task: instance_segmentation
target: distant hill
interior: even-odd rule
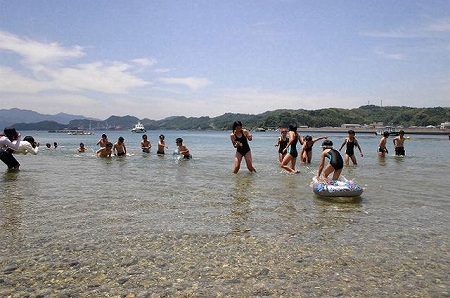
[[[11,109],[0,109],[0,128],[8,127],[14,124],[21,123],[35,123],[45,121],[51,121],[62,124],[69,124],[73,120],[78,119],[97,120],[99,119],[90,118],[80,115],[72,115],[64,113],[59,113],[55,115],[43,114],[30,110],[19,109],[17,108],[13,108]]]
[[[430,125],[437,126],[444,122],[450,122],[450,108],[446,107],[424,108],[401,107],[395,106],[382,107],[371,105],[367,105],[352,109],[331,108],[314,110],[293,110],[283,109],[265,112],[261,114],[242,114],[228,113],[212,118],[206,116],[196,117],[172,116],[161,120],[139,119],[133,116],[111,116],[105,120],[91,119],[81,116],[63,114],[51,115],[42,115],[35,112],[16,109],[8,110],[9,116],[15,115],[15,122],[9,120],[7,125],[12,125],[20,130],[42,130],[65,129],[100,130],[130,130],[139,120],[149,130],[231,130],[234,121],[241,121],[245,127],[253,130],[257,128],[272,129],[287,127],[290,123],[294,123],[298,126],[315,127],[339,127],[343,124],[356,124],[369,126],[380,125],[386,125],[408,127],[414,126],[425,127]],[[26,120],[22,122],[16,120],[21,118]],[[64,120],[51,120],[60,117]],[[0,119],[5,120],[0,112]],[[32,119],[40,119],[33,123]]]

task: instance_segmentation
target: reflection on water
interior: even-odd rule
[[[13,251],[19,247],[23,241],[23,235],[21,231],[22,219],[22,207],[24,196],[23,189],[19,183],[19,173],[7,171],[3,174],[2,193],[0,197],[0,237],[2,245]]]
[[[252,231],[248,224],[248,218],[251,212],[251,200],[252,200],[254,191],[253,186],[254,174],[247,173],[245,174],[235,174],[235,185],[232,189],[231,197],[233,201],[231,205],[231,214],[233,226],[232,229],[232,233],[242,233]]]

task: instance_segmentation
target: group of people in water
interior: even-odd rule
[[[111,157],[111,155],[120,156],[126,156],[127,152],[123,137],[119,137],[117,142],[113,144],[114,143],[109,142],[106,134],[102,134],[101,139],[95,144],[101,147],[95,152],[96,156],[101,157]],[[177,138],[176,140],[177,150],[176,148],[175,153],[187,159],[192,158],[188,148],[183,144],[183,138]],[[152,146],[151,142],[145,133],[142,137],[141,145],[141,149],[143,153],[150,153]],[[168,147],[165,142],[165,137],[162,133],[159,137],[157,153],[159,155],[164,155],[165,151]],[[80,143],[80,148],[79,146],[78,152],[85,152],[86,149],[83,143]]]
[[[299,155],[302,163],[311,163],[312,157],[312,148],[315,142],[324,139],[321,146],[323,150],[321,154],[321,160],[316,177],[318,180],[323,172],[323,179],[327,179],[330,174],[332,174],[332,180],[338,180],[344,165],[349,165],[350,159],[355,166],[357,162],[355,155],[355,146],[359,151],[362,158],[363,154],[361,147],[356,139],[354,130],[349,130],[348,135],[338,150],[333,148],[333,142],[326,136],[314,138],[308,135],[303,138],[297,131],[297,126],[292,124],[286,129],[281,129],[281,135],[275,144],[278,148],[278,159],[282,168],[291,173],[300,173],[295,167]],[[233,129],[230,138],[233,145],[237,150],[236,151],[233,173],[239,172],[241,162],[244,157],[247,167],[250,172],[257,172],[253,166],[251,151],[248,142],[252,140],[252,136],[248,130],[242,128],[242,124],[239,120],[233,123]],[[405,156],[404,143],[404,131],[402,130],[393,140],[396,155],[401,156]],[[384,157],[387,152],[386,144],[389,133],[385,132],[379,143],[378,153],[380,157]],[[345,156],[343,159],[340,152],[345,145],[346,149]],[[297,149],[297,142],[302,146],[300,154]],[[325,166],[327,158],[330,162]]]
[[[296,168],[297,159],[300,155],[301,163],[311,163],[313,145],[318,141],[324,139],[321,146],[323,150],[321,154],[320,164],[317,173],[317,180],[322,175],[325,180],[331,175],[333,180],[338,180],[344,165],[349,165],[350,160],[356,166],[355,147],[359,150],[361,157],[364,157],[361,147],[355,136],[355,131],[349,129],[348,134],[338,151],[333,148],[333,143],[326,135],[314,138],[308,135],[303,138],[297,131],[297,127],[294,123],[286,129],[282,129],[275,145],[278,149],[278,158],[281,168],[292,173],[300,173]],[[19,170],[20,165],[12,153],[37,154],[39,145],[32,136],[26,136],[22,141],[20,134],[12,127],[4,128],[4,134],[0,136],[0,159],[7,165],[9,170]],[[233,146],[236,150],[234,162],[233,173],[238,173],[243,159],[245,160],[249,172],[256,172],[252,160],[252,155],[249,143],[253,138],[251,133],[245,129],[240,121],[234,121],[230,138]],[[114,143],[110,142],[106,134],[102,134],[96,145],[101,148],[95,151],[97,157],[124,156],[128,155],[123,136]],[[401,156],[405,156],[404,141],[404,131],[401,130],[398,136],[393,139],[395,154]],[[193,158],[189,150],[183,143],[183,138],[176,138],[177,147],[174,153],[186,159]],[[383,158],[388,152],[386,145],[389,133],[385,132],[380,140],[378,148],[378,155]],[[167,148],[165,137],[162,133],[159,137],[157,155],[164,155]],[[149,153],[152,145],[148,137],[145,133],[140,144],[142,152]],[[77,152],[81,153],[89,151],[81,142]],[[345,145],[346,149],[344,159],[340,153]],[[300,153],[297,149],[297,142],[302,146]],[[325,165],[327,158],[329,163]]]

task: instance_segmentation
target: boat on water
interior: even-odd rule
[[[77,130],[73,130],[68,132],[68,135],[92,135],[95,133],[92,131]]]
[[[399,131],[397,131],[395,127],[391,126],[386,126],[382,128],[376,131],[378,132],[374,133],[377,135],[383,135],[385,131],[389,133],[389,136],[397,136],[399,135]]]
[[[146,132],[146,130],[144,126],[144,125],[139,122],[136,124],[135,124],[131,131],[131,132],[138,133],[142,133]]]

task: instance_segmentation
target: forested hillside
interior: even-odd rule
[[[263,113],[259,115],[227,113],[217,117],[189,117],[179,116],[169,117],[162,120],[139,119],[132,116],[112,116],[103,121],[88,120],[84,119],[72,120],[69,124],[45,123],[41,122],[35,123],[19,123],[14,125],[17,129],[26,130],[71,129],[94,129],[98,130],[109,129],[121,129],[128,130],[138,121],[142,122],[148,130],[230,130],[233,122],[238,120],[244,123],[245,127],[252,128],[273,128],[286,127],[292,122],[299,126],[318,127],[338,127],[346,123],[369,125],[376,123],[382,123],[386,125],[409,127],[414,126],[426,126],[430,125],[437,126],[444,122],[450,121],[450,108],[437,107],[433,108],[391,107],[383,107],[372,105],[367,105],[352,109],[331,108],[315,110],[292,110],[282,109]]]

